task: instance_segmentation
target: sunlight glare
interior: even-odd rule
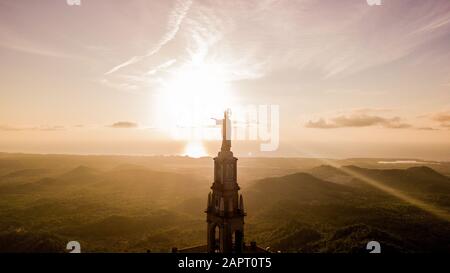
[[[206,152],[203,144],[199,141],[194,141],[188,143],[185,148],[184,156],[188,156],[194,158],[198,158],[206,156],[208,156],[207,152]]]
[[[200,140],[204,137],[197,135],[190,135],[181,137],[176,134],[180,128],[204,128],[213,124],[211,118],[220,117],[223,115],[223,111],[231,106],[231,100],[232,96],[228,81],[226,76],[227,72],[223,65],[216,63],[195,62],[184,65],[177,69],[171,72],[171,77],[163,81],[157,106],[158,110],[158,118],[160,122],[158,127],[171,130],[170,135],[176,139],[195,139]]]

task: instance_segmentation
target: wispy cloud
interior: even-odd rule
[[[348,116],[343,115],[334,117],[327,119],[321,118],[315,121],[309,120],[304,126],[308,128],[329,129],[338,128],[359,127],[380,126],[385,128],[396,129],[410,128],[412,125],[402,122],[401,118],[397,117],[388,118],[372,115],[355,113]]]
[[[5,27],[0,26],[0,48],[2,48],[19,52],[35,55],[47,57],[60,58],[70,59],[81,58],[80,56],[76,56],[62,51],[61,50],[48,45],[45,45],[36,41],[34,41],[22,36],[17,32],[12,29],[8,29]]]
[[[169,68],[171,66],[176,63],[176,59],[171,59],[159,65],[155,68],[153,68],[146,72],[146,75],[153,75],[162,70],[165,69]]]
[[[445,26],[450,23],[450,15],[449,15],[438,18],[437,18],[428,24],[426,25],[414,32],[412,33],[425,32],[429,32]]]
[[[437,121],[443,123],[450,123],[450,111],[442,111],[444,112],[439,112],[435,114],[432,115],[432,119],[435,121]]]
[[[360,108],[355,108],[344,111],[341,112],[343,113],[347,113],[352,112],[350,113],[364,114],[383,113],[390,112],[394,110],[390,108],[385,108],[377,107],[379,108],[367,107],[362,107]]]
[[[450,110],[440,110],[442,111],[438,111],[430,113],[428,113],[417,117],[419,118],[423,118],[433,122],[435,124],[434,125],[445,128],[450,128]],[[430,126],[429,127],[433,128],[436,126]]]
[[[138,56],[134,56],[119,65],[115,66],[105,73],[105,75],[111,74],[123,68],[136,63],[155,54],[175,37],[179,30],[184,18],[188,12],[191,5],[192,5],[192,1],[188,1],[178,0],[169,17],[169,20],[167,26],[167,31],[157,43],[157,44],[146,52],[146,54]]]
[[[113,128],[127,129],[132,128],[137,128],[138,126],[138,124],[133,122],[125,121],[118,121],[120,122],[116,122],[111,125],[107,126]]]
[[[435,131],[439,130],[439,129],[431,127],[419,127],[416,129],[420,130],[429,131]]]
[[[315,0],[307,0],[290,2],[251,0],[247,1],[194,2],[190,1],[177,1],[171,10],[164,34],[154,45],[143,54],[131,56],[125,61],[109,69],[104,75],[110,83],[117,82],[119,88],[126,87],[120,85],[124,81],[133,86],[146,86],[141,90],[147,90],[154,82],[148,82],[151,77],[159,78],[159,72],[169,70],[173,67],[183,65],[186,60],[194,62],[198,60],[218,61],[227,65],[229,80],[256,79],[268,75],[272,72],[289,67],[290,73],[313,70],[322,78],[330,78],[351,75],[370,68],[388,64],[407,56],[438,37],[448,28],[448,18],[449,4],[441,1],[435,4],[418,1],[411,4],[406,1],[401,1],[380,7],[374,8],[357,1],[344,3],[340,1],[323,3]],[[175,39],[179,32],[182,38],[176,40],[177,45],[184,49],[177,51],[159,65],[145,68],[143,61],[159,52],[166,45]],[[117,77],[116,72],[128,69],[126,72],[132,76],[127,79]],[[428,11],[429,16],[425,18],[416,18],[424,9]],[[394,15],[400,11],[405,15],[400,18]],[[418,33],[416,29],[425,29]]]
[[[305,124],[306,128],[328,129],[341,128],[352,128],[378,126],[383,128],[396,129],[402,129],[407,128],[424,131],[438,131],[443,128],[450,128],[450,110],[437,111],[437,112],[416,116],[417,119],[425,119],[425,122],[409,123],[404,121],[404,119],[398,116],[385,116],[394,111],[394,109],[388,108],[354,108],[349,110],[334,111],[323,113],[322,117],[308,120]],[[431,121],[435,123],[430,123]]]
[[[137,85],[126,82],[114,82],[107,79],[103,79],[99,80],[99,82],[106,86],[114,89],[125,90],[130,90],[132,91],[137,89],[138,87]]]
[[[450,110],[448,111],[444,111],[436,113],[431,115],[431,119],[436,122],[438,122],[441,127],[450,128]]]
[[[302,0],[285,5],[278,1],[266,1],[263,9],[254,8],[251,12],[252,26],[256,23],[260,25],[261,33],[256,29],[252,27],[253,32],[247,32],[252,41],[261,41],[260,51],[272,55],[270,66],[274,68],[288,65],[294,68],[320,71],[324,78],[331,78],[349,75],[368,69],[392,63],[405,57],[414,52],[427,43],[431,43],[439,37],[443,37],[449,30],[450,6],[448,1],[390,1],[375,9],[359,1],[328,1]],[[244,32],[248,28],[242,27],[239,32]],[[439,57],[431,54],[431,58]],[[425,16],[416,16],[421,13]]]
[[[49,125],[42,126],[38,126],[28,127],[30,126],[21,127],[5,125],[0,125],[0,131],[59,131],[67,129],[63,126],[47,126]]]

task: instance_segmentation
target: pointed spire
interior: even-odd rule
[[[224,112],[224,118],[222,124],[222,144],[221,151],[230,151],[231,149],[231,122],[229,117],[231,113],[230,109],[229,109]]]

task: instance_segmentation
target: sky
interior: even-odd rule
[[[262,139],[241,138],[233,142],[233,151],[240,156],[286,156],[339,158],[362,157],[415,158],[434,160],[450,160],[450,0],[382,0],[382,5],[368,5],[366,0],[279,0],[217,1],[81,0],[81,5],[69,5],[66,0],[18,1],[0,1],[0,152],[93,154],[131,154],[148,155],[163,154],[214,155],[220,147],[220,127],[214,119],[220,119],[224,110],[252,109],[269,105],[278,107],[277,145],[270,151],[261,151]],[[234,114],[234,125],[245,128],[260,122]],[[209,131],[214,137],[207,138],[199,132]]]

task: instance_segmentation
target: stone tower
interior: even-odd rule
[[[237,182],[237,158],[233,156],[231,149],[231,123],[229,117],[229,111],[225,111],[222,126],[222,145],[217,157],[214,158],[214,181],[211,187],[212,191],[209,193],[206,212],[207,214],[207,252],[236,253],[243,252],[244,246],[244,205],[242,195],[239,195],[239,186]]]

